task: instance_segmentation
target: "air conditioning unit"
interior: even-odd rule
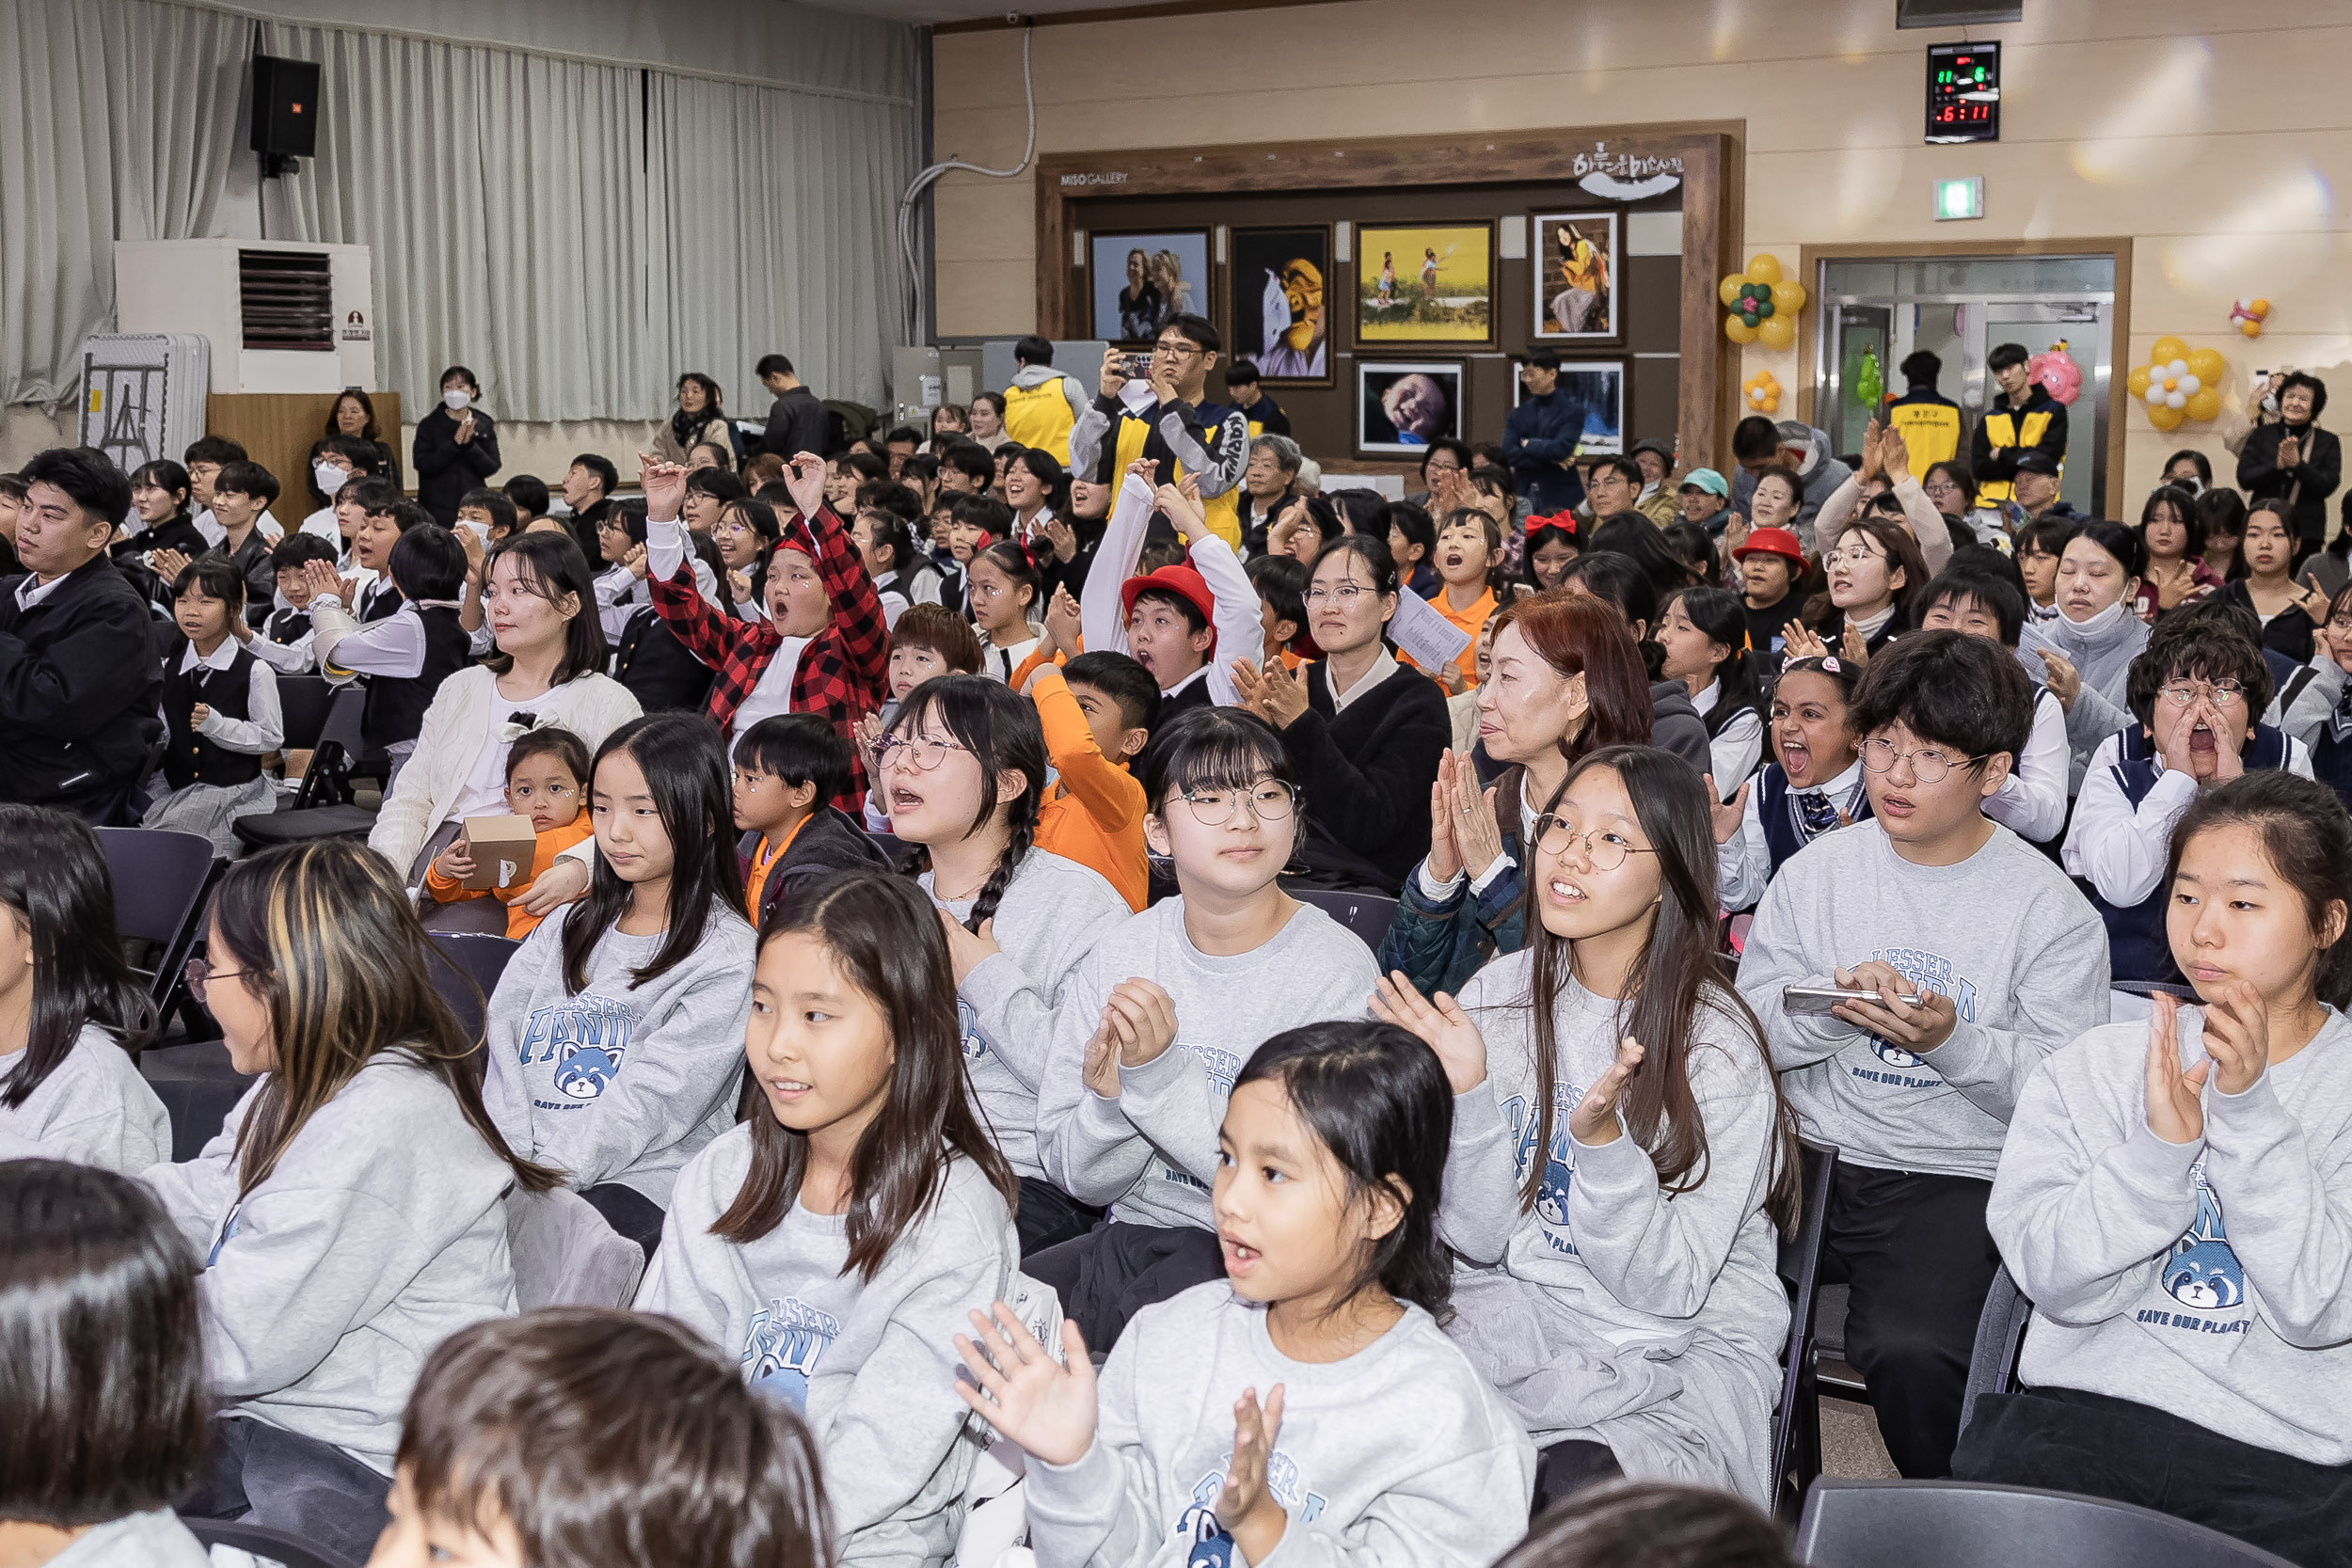
[[[371,251],[362,245],[224,239],[118,242],[115,247],[118,334],[199,334],[210,342],[211,390],[215,393],[314,393],[376,387]]]

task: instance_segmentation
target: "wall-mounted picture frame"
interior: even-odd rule
[[[1356,338],[1358,347],[1414,343],[1469,346],[1492,344],[1496,340],[1494,300],[1495,225],[1490,221],[1418,225],[1359,224],[1355,236]]]
[[[1613,455],[1625,452],[1625,403],[1629,366],[1626,360],[1563,361],[1555,391],[1581,405],[1586,412],[1581,448],[1587,453]],[[1527,362],[1523,356],[1512,359],[1515,409],[1527,396],[1522,372]]]
[[[1090,237],[1089,257],[1093,337],[1114,342],[1147,344],[1154,341],[1162,324],[1172,314],[1190,313],[1212,318],[1210,237],[1207,229],[1095,234]]]
[[[1264,228],[1235,228],[1230,231],[1227,292],[1230,315],[1227,341],[1231,363],[1250,362],[1264,383],[1327,387],[1333,385],[1335,357],[1330,330],[1329,288],[1332,278],[1333,233],[1330,224]]]
[[[1618,339],[1624,330],[1619,302],[1620,252],[1618,214],[1593,210],[1533,214],[1532,258],[1534,285],[1532,340],[1557,342]]]
[[[1462,439],[1466,425],[1464,365],[1458,361],[1359,361],[1356,366],[1358,397],[1357,446],[1359,456],[1419,458],[1433,442],[1441,438]]]

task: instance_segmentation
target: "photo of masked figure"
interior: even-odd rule
[[[1327,227],[1233,230],[1232,237],[1232,344],[1237,361],[1252,362],[1264,381],[1328,383],[1331,375],[1325,285],[1330,270],[1331,232]]]

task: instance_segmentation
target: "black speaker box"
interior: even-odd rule
[[[319,116],[320,66],[315,62],[259,55],[253,56],[251,149],[267,158],[313,156],[315,151]]]

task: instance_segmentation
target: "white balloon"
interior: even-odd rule
[[[2185,407],[2187,398],[2183,392],[2176,390],[2167,396],[2165,403],[2166,406],[2175,409],[2180,409]]]
[[[2166,368],[2167,373],[2176,380],[2187,374],[2187,366],[2185,359],[2176,358],[2168,363]]]
[[[2179,378],[2178,388],[2183,393],[2193,396],[2201,390],[2201,384],[2199,378],[2193,374],[2185,374]]]
[[[2152,406],[2165,406],[2168,395],[2161,385],[2152,384],[2146,394],[2146,401]]]

